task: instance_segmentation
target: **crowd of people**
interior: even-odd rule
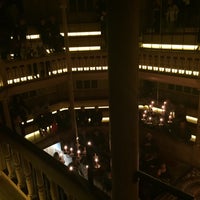
[[[21,0],[18,3],[14,1],[9,3],[5,0],[0,1],[0,58],[4,60],[17,59],[29,59],[33,57],[37,57],[47,55],[46,48],[50,51],[47,53],[58,53],[63,51],[64,43],[64,37],[60,33],[61,23],[57,15],[49,14],[50,16],[42,17],[37,21],[31,24],[27,19],[22,8],[23,5]],[[106,5],[105,0],[100,0],[96,2],[96,7],[94,11],[97,15],[97,18],[102,25],[102,31],[105,32],[105,27]],[[36,43],[26,38],[27,35],[30,35],[30,31],[39,34],[40,38]],[[18,5],[21,1],[20,6]]]
[[[171,180],[171,176],[169,171],[167,162],[161,153],[160,153],[152,134],[153,133],[147,132],[142,142],[141,141],[140,152],[140,169],[146,173],[168,184]],[[162,189],[158,189],[154,184],[148,181],[142,180],[140,180],[140,196],[141,200],[149,200],[153,199],[162,192],[163,192]]]
[[[9,103],[9,107],[11,120],[14,131],[20,135],[25,136],[25,128],[30,125],[26,123],[29,117],[29,116],[33,116],[33,123],[39,131],[42,137],[48,132],[51,131],[52,133],[56,133],[60,131],[64,131],[69,130],[72,124],[72,114],[70,108],[62,111],[58,110],[53,115],[48,105],[43,105],[39,106],[39,105],[31,109],[26,104],[21,97],[17,95],[12,98]],[[75,110],[74,109],[77,127],[97,127],[102,125],[103,114],[101,109],[97,106],[93,109],[86,109],[82,105],[81,109]]]
[[[102,124],[102,122],[103,114],[101,108],[100,110],[98,106],[95,106],[95,109],[87,110],[86,110],[83,105],[79,111],[78,109],[77,116],[77,122],[78,126],[89,126],[87,125],[98,126]]]
[[[40,131],[41,135],[45,135],[45,132],[46,134],[48,126],[51,131],[51,132],[55,133],[60,131],[64,131],[70,129],[72,120],[71,119],[71,111],[70,109],[62,111],[58,110],[57,110],[56,114],[52,114],[47,108],[44,112],[40,113],[36,116],[35,116],[34,120],[37,125],[37,126]],[[79,110],[75,111],[75,115],[78,129],[80,127],[86,127],[91,126],[95,127],[103,125],[102,124],[102,120],[103,114],[102,116],[102,111],[96,105],[95,109],[87,110],[83,107]]]
[[[60,23],[54,15],[50,14],[46,17],[42,18],[33,24],[28,21],[23,9],[23,3],[21,0],[17,1],[10,1],[2,0],[0,3],[0,58],[4,60],[17,59],[29,59],[35,57],[46,55],[46,48],[50,49],[51,52],[58,52],[62,51],[64,40],[60,33]],[[40,35],[40,40],[34,44],[31,40],[27,39],[27,35],[31,34],[30,33],[30,29]]]
[[[23,13],[16,16],[11,17],[8,12],[8,8],[4,3],[0,3],[0,26],[1,24],[0,33],[0,53],[2,59],[11,59],[10,55],[13,54],[12,59],[28,59],[34,57],[47,55],[46,48],[52,53],[57,52],[62,52],[64,45],[64,37],[60,33],[60,23],[56,17],[53,14],[46,18],[44,17],[39,20],[36,24],[32,25],[29,24],[26,19],[23,15]],[[161,31],[174,31],[178,27],[199,27],[199,18],[200,18],[198,10],[199,5],[198,1],[184,0],[155,0],[152,2],[154,3],[150,2],[148,14],[149,14],[147,21],[144,20],[144,24],[141,25],[149,30],[150,29],[158,33]],[[107,6],[105,0],[99,0],[96,6],[97,17],[101,26],[103,41],[102,48],[107,46]],[[31,40],[27,40],[26,37],[31,26],[40,36],[40,41],[37,45],[33,44]],[[11,12],[15,13],[14,11]]]
[[[26,18],[20,18],[8,35],[10,35],[7,43],[7,47],[2,54],[2,59],[15,59],[21,60],[28,59],[35,57],[38,57],[47,55],[46,49],[49,49],[50,53],[58,53],[63,51],[64,43],[64,39],[62,35],[60,33],[60,26],[58,22],[56,20],[55,16],[51,16],[47,19],[41,18],[40,23],[39,21],[35,28],[37,32],[40,36],[40,40],[36,43],[33,43],[31,40],[27,39],[28,31],[29,27],[25,19]],[[11,57],[12,54],[12,58]]]
[[[149,8],[153,7],[152,8],[151,16],[152,16],[152,22],[148,23],[148,25],[152,26],[153,31],[158,33],[161,31],[166,31],[173,32],[178,27],[182,28],[187,27],[199,27],[199,3],[198,1],[186,0],[154,0],[152,5],[149,4]],[[148,20],[150,20],[151,18],[150,16]]]

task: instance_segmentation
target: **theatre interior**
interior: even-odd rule
[[[200,195],[200,42],[200,0],[122,0],[4,0],[0,0],[0,200],[158,200],[200,200]]]

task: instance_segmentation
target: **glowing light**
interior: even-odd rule
[[[68,146],[66,144],[64,147],[65,152],[68,148]]]
[[[143,48],[159,49],[165,49],[180,50],[196,50],[198,46],[199,45],[190,45],[174,44],[156,44],[146,43],[142,43],[141,46]]]
[[[195,142],[196,142],[196,135],[191,135],[190,141]]]
[[[101,31],[91,31],[89,32],[70,32],[69,31],[68,36],[94,36],[101,35]],[[62,33],[60,34],[64,36],[64,33]]]
[[[102,48],[99,46],[85,46],[83,47],[69,47],[69,51],[90,51],[99,50]]]
[[[69,169],[71,171],[75,170],[74,169],[73,166],[70,166]]]
[[[35,34],[31,35],[26,35],[26,39],[31,39],[29,40],[35,39],[39,39],[40,37],[40,35],[38,34]]]

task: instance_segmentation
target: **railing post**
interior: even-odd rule
[[[51,180],[50,181],[50,191],[52,200],[58,200],[59,198],[58,188],[56,184]]]
[[[12,162],[11,153],[10,146],[9,144],[5,144],[4,149],[3,147],[6,163],[6,164],[8,172],[8,177],[11,179],[15,178],[15,172],[14,167]]]
[[[6,169],[6,164],[4,156],[3,147],[2,143],[1,145],[0,143],[0,171],[4,171],[2,170]]]
[[[37,186],[38,190],[39,200],[46,200],[46,196],[45,189],[44,180],[42,172],[38,170],[36,170],[36,174]]]
[[[33,181],[32,172],[29,162],[24,159],[23,162],[24,171],[26,182],[28,193],[28,199],[29,199],[31,200],[34,196],[34,185]]]
[[[25,188],[25,179],[23,173],[22,165],[21,164],[20,157],[19,153],[14,150],[13,151],[13,162],[15,167],[15,171],[17,180],[18,181],[17,186],[21,189]]]
[[[2,101],[3,109],[3,113],[5,121],[6,126],[12,129],[12,124],[11,120],[10,113],[8,105],[8,101],[7,98],[4,98]]]

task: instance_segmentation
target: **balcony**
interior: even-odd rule
[[[80,200],[88,200],[92,199],[96,200],[111,199],[106,194],[96,187],[94,186],[91,187],[87,181],[83,178],[75,173],[69,171],[67,167],[49,155],[41,149],[37,148],[34,144],[23,138],[18,135],[12,133],[9,129],[1,127],[0,135],[1,141],[0,150],[1,158],[0,162],[1,170],[1,180],[3,179],[8,180],[9,184],[13,187],[19,196],[21,195],[21,199],[64,199],[68,198]],[[16,192],[13,194],[9,193],[8,195],[10,199]]]

